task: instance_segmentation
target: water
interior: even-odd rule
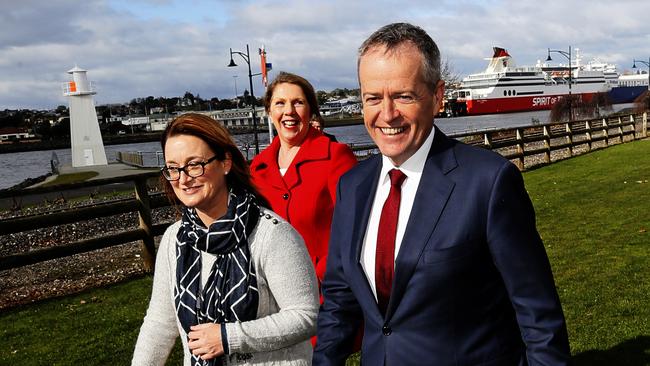
[[[70,149],[57,149],[59,150],[40,151],[0,154],[0,167],[3,167],[3,173],[0,177],[0,189],[8,188],[20,183],[26,179],[34,178],[51,172],[50,162],[52,151],[56,153],[61,165],[71,165],[71,154]],[[536,121],[543,123],[548,122],[550,111],[534,111],[519,113],[456,117],[458,118],[436,119],[436,125],[447,134],[481,130],[531,125]],[[367,144],[371,142],[363,125],[326,128],[327,132],[333,134],[342,143]],[[108,162],[116,162],[117,151],[137,151],[153,153],[161,150],[159,142],[150,142],[146,143],[140,143],[105,146]],[[253,138],[252,134],[233,136],[238,144],[252,144]],[[260,145],[265,146],[268,142],[268,134],[262,133],[258,135]],[[613,105],[615,111],[631,107],[632,104]],[[249,158],[253,157],[254,151],[250,150]]]

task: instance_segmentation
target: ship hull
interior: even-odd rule
[[[615,87],[610,90],[608,94],[609,99],[612,104],[628,103],[632,103],[639,96],[649,89],[645,84],[640,86],[633,86]]]
[[[568,94],[560,94],[556,95],[532,96],[524,96],[500,98],[478,99],[472,99],[466,100],[467,112],[468,115],[492,114],[544,110],[549,110],[560,100]],[[595,93],[583,93],[578,94],[583,101],[587,102],[592,99]]]

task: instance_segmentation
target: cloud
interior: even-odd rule
[[[97,83],[97,104],[125,102],[137,97],[182,95],[186,91],[206,97],[230,98],[234,96],[233,74],[237,76],[239,94],[248,86],[248,69],[243,59],[235,54],[238,67],[228,69],[229,49],[243,52],[249,44],[252,73],[259,72],[258,48],[264,45],[274,69],[270,76],[281,70],[295,72],[308,78],[317,89],[329,90],[339,87],[356,88],[356,51],[361,42],[381,25],[398,21],[407,21],[422,26],[437,42],[443,55],[463,75],[483,70],[494,46],[506,47],[520,65],[529,65],[546,58],[546,48],[565,49],[570,45],[581,50],[585,62],[594,57],[628,68],[633,58],[646,58],[650,53],[650,37],[646,17],[650,10],[650,1],[624,0],[614,4],[600,0],[551,1],[511,0],[412,1],[407,4],[390,1],[351,1],[335,0],[324,2],[289,0],[272,1],[148,0],[22,0],[18,2],[0,2],[0,108],[52,108],[67,103],[61,92],[61,83],[68,80],[66,72],[76,64],[88,70],[89,79]],[[254,76],[255,95],[262,95],[262,88],[259,76]]]

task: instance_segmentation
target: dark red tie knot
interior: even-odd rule
[[[393,186],[400,187],[407,176],[400,170],[396,169],[392,169],[389,171],[389,175],[391,180],[391,185]]]

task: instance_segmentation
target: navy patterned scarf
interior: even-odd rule
[[[259,300],[254,266],[250,256],[248,237],[258,222],[260,210],[254,195],[247,192],[235,192],[231,189],[229,193],[229,202],[226,214],[206,228],[196,213],[195,209],[183,208],[181,226],[177,234],[176,252],[177,262],[174,295],[177,316],[186,333],[190,333],[190,326],[205,323],[223,323],[256,319]],[[207,252],[217,257],[204,286],[201,289],[201,252]],[[205,361],[192,354],[192,365],[209,366],[221,364],[220,358]]]

